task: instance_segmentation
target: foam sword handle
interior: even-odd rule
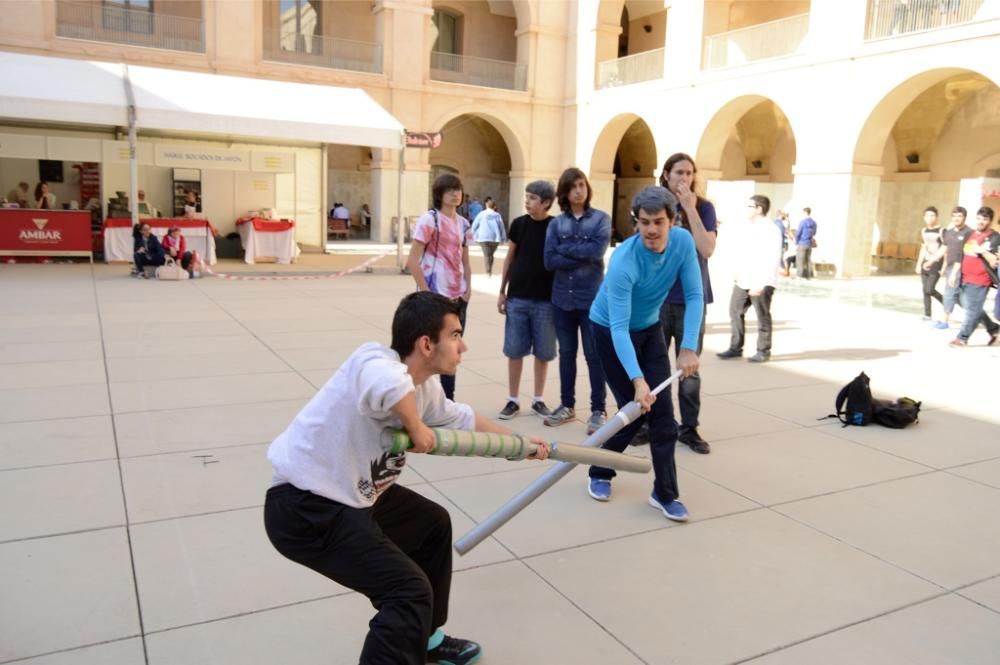
[[[436,446],[429,454],[452,456],[502,457],[511,460],[522,460],[535,453],[538,445],[522,436],[515,434],[505,435],[493,433],[432,428],[436,438]],[[549,443],[551,459],[576,463],[596,464],[622,471],[646,473],[651,470],[651,462],[647,459],[604,450],[589,448],[562,442]],[[413,446],[405,430],[385,429],[382,435],[383,448],[393,454],[399,454]]]
[[[454,548],[460,555],[464,555],[492,534],[572,470],[576,465],[570,462],[561,462],[542,475],[453,544]],[[608,420],[606,424],[584,440],[581,445],[591,449],[601,445],[623,428],[637,419],[641,414],[641,408],[638,402],[633,401],[627,404]],[[652,394],[657,395],[678,379],[682,373],[678,370],[653,390]]]

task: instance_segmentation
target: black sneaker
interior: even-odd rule
[[[650,442],[650,432],[648,422],[644,421],[629,445],[636,446],[648,445]]]
[[[507,403],[499,413],[499,418],[504,420],[513,418],[519,411],[519,403],[512,401],[508,401]]]
[[[694,451],[701,454],[710,454],[710,446],[707,441],[701,438],[696,428],[692,427],[683,429],[679,433],[678,440],[687,445]]]
[[[482,652],[480,645],[471,641],[444,635],[443,641],[436,647],[427,652],[427,662],[445,665],[469,665],[478,661]]]
[[[720,352],[716,354],[719,358],[724,359],[738,358],[742,356],[742,350],[727,349],[726,351]]]
[[[531,407],[534,413],[540,416],[545,417],[551,415],[551,411],[543,401],[539,400],[532,403]]]

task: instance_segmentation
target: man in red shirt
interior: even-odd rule
[[[1000,247],[1000,234],[990,229],[995,215],[992,208],[982,206],[977,213],[977,223],[975,232],[971,234],[964,245],[961,269],[961,303],[965,312],[965,319],[957,338],[950,343],[953,347],[964,347],[979,323],[983,323],[990,337],[987,345],[993,345],[1000,334],[1000,325],[993,321],[984,313],[984,304],[989,290],[994,283],[985,258],[986,254],[996,255]]]

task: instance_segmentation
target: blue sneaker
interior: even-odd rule
[[[442,642],[436,647],[427,652],[427,662],[442,665],[470,665],[479,661],[482,651],[480,645],[472,641],[448,636],[444,636]]]
[[[611,481],[604,479],[590,478],[588,485],[588,493],[594,500],[605,502],[609,501],[611,496]]]
[[[656,496],[654,490],[651,494],[648,500],[649,505],[662,511],[667,518],[673,521],[680,522],[684,522],[688,521],[688,512],[685,506],[679,500],[675,500],[665,503],[661,502]]]
[[[949,328],[949,324],[943,321],[937,321],[932,327],[936,329],[942,330],[947,329]]]

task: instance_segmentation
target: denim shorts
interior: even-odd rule
[[[506,310],[505,333],[503,352],[507,358],[517,359],[533,354],[538,360],[551,361],[556,357],[556,336],[551,302],[515,298],[507,300]]]
[[[946,314],[951,314],[957,304],[959,304],[960,294],[960,286],[952,287],[948,285],[946,280],[943,297],[943,308]]]

